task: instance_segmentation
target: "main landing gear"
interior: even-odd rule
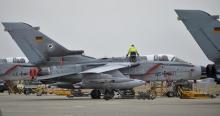
[[[90,94],[92,99],[100,99],[101,98],[101,94],[100,90],[95,89],[93,90],[92,90]]]
[[[114,96],[114,90],[104,90],[103,92],[104,94],[103,99],[108,100],[113,98]],[[101,97],[101,91],[96,89],[92,90],[90,94],[92,99],[100,99]]]
[[[105,90],[101,90],[95,89],[91,91],[90,95],[92,99],[101,99],[102,94],[103,95],[103,99],[108,100],[113,99],[115,95],[115,91],[118,92],[122,99],[123,98],[128,99],[135,98],[135,93],[133,89],[116,90],[107,89]]]

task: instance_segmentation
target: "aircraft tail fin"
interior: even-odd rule
[[[216,15],[213,15],[213,16],[203,11],[197,10],[175,10],[178,16],[178,19],[182,21],[185,25],[188,30],[191,34],[200,47],[209,59],[214,62],[219,62],[220,60],[220,23],[217,19],[220,17]]]
[[[23,52],[32,64],[39,64],[44,63],[48,61],[49,57],[56,57],[69,55],[82,54],[83,52],[82,50],[76,51],[71,51],[67,49],[53,40],[48,37],[39,31],[39,27],[32,27],[31,25],[24,23],[17,23],[3,22],[2,24],[4,25],[5,29],[5,31],[8,31],[11,36]]]

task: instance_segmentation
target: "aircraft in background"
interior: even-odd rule
[[[218,20],[219,16],[217,15],[211,15],[203,11],[199,10],[175,10],[178,16],[178,19],[182,21],[185,25],[188,30],[191,34],[202,50],[208,58],[210,60],[214,62],[214,64],[209,64],[204,71],[207,77],[209,77],[214,78],[217,84],[220,84],[220,39],[220,23]]]
[[[142,85],[147,81],[152,81],[181,80],[196,80],[201,78],[201,66],[196,66],[182,60],[176,57],[169,57],[166,55],[153,55],[153,61],[148,60],[148,56],[143,56],[137,57],[137,62],[129,62],[129,58],[124,57],[102,58],[98,59],[84,55],[82,50],[72,51],[67,49],[45,35],[39,31],[39,28],[35,27],[25,23],[3,23],[5,30],[9,32],[9,33],[20,48],[29,60],[29,64],[16,64],[6,67],[1,65],[0,68],[2,69],[1,74],[6,76],[10,75],[16,79],[19,77],[25,79],[35,79],[40,81],[44,83],[51,83],[60,82],[70,86],[74,88],[75,85],[79,86],[82,88],[88,88],[93,89],[91,93],[91,97],[98,100],[103,92],[105,99],[111,99],[114,95],[114,91],[121,91],[128,90],[132,91],[132,88]]]

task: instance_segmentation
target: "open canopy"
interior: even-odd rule
[[[151,55],[146,55],[147,59],[151,61],[169,61],[174,62],[185,63],[189,63],[185,61],[180,58],[177,57],[173,55],[167,54],[153,54]]]

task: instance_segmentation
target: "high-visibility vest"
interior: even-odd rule
[[[137,52],[137,49],[134,47],[130,47],[129,52]]]
[[[130,53],[134,52],[138,54],[138,52],[136,48],[134,47],[130,47],[128,53],[129,56],[130,54]]]

